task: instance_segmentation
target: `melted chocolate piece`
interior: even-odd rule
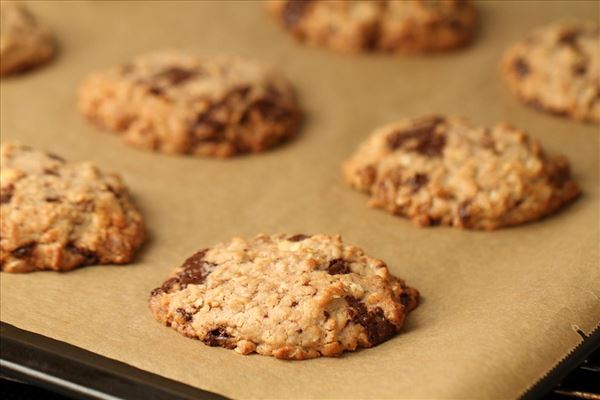
[[[458,213],[460,221],[462,222],[465,227],[469,226],[471,217],[469,209],[470,207],[471,202],[469,200],[461,202],[458,208]]]
[[[223,118],[218,118],[223,116],[223,105],[219,103],[210,106],[208,110],[198,115],[193,127],[194,130],[205,130],[210,132],[214,135],[207,138],[203,138],[203,140],[215,140],[219,139],[221,134],[224,132],[227,125],[227,120]]]
[[[78,247],[72,243],[68,243],[66,246],[67,251],[76,254],[83,256],[84,260],[84,264],[96,264],[99,262],[99,258],[97,254],[93,251],[85,248]]]
[[[570,173],[570,169],[567,164],[557,166],[555,170],[549,175],[548,180],[549,184],[558,189],[562,188],[570,179],[571,174]]]
[[[391,134],[387,137],[387,144],[390,149],[395,150],[402,146],[411,139],[416,139],[416,145],[412,148],[406,150],[411,150],[430,157],[441,155],[446,143],[446,139],[443,133],[436,134],[435,130],[438,125],[445,120],[440,117],[434,117],[426,120],[413,127],[395,132]]]
[[[149,93],[156,96],[160,96],[164,94],[164,90],[160,87],[158,86],[151,86],[148,90]]]
[[[303,17],[307,9],[310,4],[311,0],[288,0],[284,6],[282,12],[282,19],[286,26],[291,27],[295,26]]]
[[[561,33],[561,34],[558,39],[558,43],[563,45],[570,46],[576,46],[577,42],[577,38],[581,35],[581,32],[577,31],[569,31]]]
[[[525,77],[530,74],[530,68],[528,63],[522,58],[517,58],[514,62],[513,64],[513,68],[516,74],[519,78],[521,78]]]
[[[185,322],[189,322],[192,321],[193,317],[193,314],[188,312],[183,308],[177,308],[176,311],[179,315],[181,315]]]
[[[177,278],[182,289],[186,287],[190,284],[201,284],[206,278],[215,266],[215,264],[209,263],[202,260],[207,250],[203,250],[198,252],[186,260],[183,265],[183,270],[177,274]]]
[[[254,109],[260,114],[263,119],[276,122],[283,120],[288,116],[288,111],[283,108],[278,106],[276,102],[269,98],[263,98],[255,101],[246,112],[250,112]]]
[[[288,241],[297,242],[302,241],[311,237],[310,235],[301,234],[297,234],[287,238]]]
[[[43,171],[45,175],[59,176],[58,172],[54,169],[49,168],[45,168]]]
[[[335,259],[330,261],[329,264],[327,268],[327,272],[331,275],[343,274],[347,274],[352,272],[346,260],[339,258],[340,259]]]
[[[362,325],[366,329],[369,342],[374,346],[392,337],[396,332],[396,326],[385,317],[383,310],[379,306],[370,311],[368,311],[364,303],[353,297],[348,296],[344,298],[348,303],[352,312],[352,322]]]
[[[204,343],[210,346],[219,346],[228,347],[226,342],[228,338],[230,338],[229,334],[226,332],[225,328],[217,328],[212,330],[207,333],[203,340]]]
[[[12,190],[6,190],[0,193],[0,204],[9,203],[13,195],[13,194]]]
[[[574,75],[579,76],[584,75],[587,71],[587,66],[585,63],[581,63],[573,66],[572,70]]]
[[[411,188],[412,188],[412,192],[415,193],[419,191],[421,187],[428,183],[429,179],[427,175],[421,173],[417,173],[416,175],[410,178],[409,177],[408,183]]]
[[[185,261],[182,266],[182,270],[173,277],[164,282],[162,286],[156,288],[151,292],[151,296],[155,296],[159,294],[169,292],[175,285],[179,285],[179,290],[185,289],[189,284],[201,284],[217,265],[203,260],[207,249],[204,249],[194,254]]]
[[[230,103],[237,99],[238,101],[246,98],[251,90],[250,86],[244,85],[232,90],[221,100],[210,105],[208,109],[198,115],[192,127],[192,130],[200,130],[207,131],[212,134],[211,136],[198,138],[195,140],[202,141],[213,141],[217,142],[222,140],[221,136],[226,129],[231,107]]]
[[[192,70],[186,69],[179,67],[171,67],[155,75],[153,79],[166,79],[171,85],[175,86],[179,85],[192,78],[198,75],[198,70]]]
[[[406,309],[411,304],[412,300],[411,296],[406,292],[402,292],[402,293],[400,296],[400,301],[405,307]]]
[[[62,162],[60,163],[64,163],[67,161],[61,157],[53,153],[47,153],[48,157],[57,161]]]
[[[172,288],[174,285],[178,283],[178,278],[174,277],[173,277],[164,282],[160,287],[156,288],[151,291],[151,296],[155,296],[159,294],[169,292]]]
[[[14,257],[22,259],[30,257],[33,253],[34,250],[36,246],[36,242],[32,242],[17,248],[11,252]]]
[[[377,50],[379,46],[381,35],[381,29],[379,25],[373,25],[369,30],[365,32],[366,36],[363,43],[363,48],[370,51]]]

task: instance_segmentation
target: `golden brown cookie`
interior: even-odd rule
[[[276,72],[254,61],[233,57],[202,58],[182,52],[168,51],[138,57],[131,62],[92,74],[82,84],[79,94],[79,108],[84,115],[99,125],[119,133],[127,143],[151,150],[174,154],[186,154],[204,156],[227,157],[243,153],[264,151],[296,135],[301,117],[301,113],[290,84]]]
[[[379,51],[415,53],[445,51],[463,46],[471,40],[476,30],[477,10],[469,0],[436,0],[432,1],[418,0],[407,1],[387,0],[270,0],[267,5],[270,12],[297,40],[313,45],[325,46],[343,52]]]
[[[521,41],[512,46],[505,54],[502,63],[502,72],[511,90],[524,102],[534,107],[554,114],[568,117],[576,120],[600,124],[600,30],[597,24],[580,22],[562,22],[538,29]]]
[[[370,194],[370,205],[384,209],[394,214],[407,217],[420,226],[443,225],[474,229],[494,229],[540,219],[572,201],[580,194],[580,189],[571,177],[569,162],[565,157],[545,155],[539,142],[531,139],[520,129],[505,123],[489,127],[477,126],[465,119],[456,117],[429,116],[399,120],[376,130],[342,166],[345,179],[355,188]]]
[[[260,235],[252,239],[235,238],[228,242],[198,252],[184,262],[162,285],[151,293],[150,310],[159,321],[187,336],[199,339],[208,345],[230,348],[241,354],[257,353],[285,359],[305,359],[323,356],[338,356],[343,352],[376,345],[390,338],[400,331],[407,313],[417,306],[419,293],[391,274],[384,262],[366,255],[360,248],[344,243],[339,235]]]
[[[46,27],[39,23],[24,5],[15,1],[1,0],[0,5],[0,75],[7,75],[25,70],[47,61],[55,54],[55,45],[53,36]]]
[[[1,145],[0,156],[0,270],[8,272],[28,272],[38,270],[69,270],[78,266],[95,264],[129,263],[144,237],[143,219],[131,201],[127,189],[118,175],[104,173],[90,163],[69,163],[58,156],[34,150],[26,146],[10,143]]]

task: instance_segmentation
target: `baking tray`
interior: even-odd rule
[[[161,400],[184,399],[221,400],[227,398],[220,395],[191,387],[95,354],[68,344],[22,330],[8,324],[0,323],[0,339],[2,343],[0,354],[0,375],[9,379],[14,379],[77,398],[94,399],[107,399],[111,398]],[[596,330],[591,336],[585,338],[582,344],[533,387],[523,395],[522,399],[539,399],[550,393],[568,374],[576,368],[594,352],[600,348],[600,330]],[[570,388],[570,394],[576,388]]]

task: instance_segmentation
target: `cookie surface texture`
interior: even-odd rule
[[[305,359],[323,356],[338,356],[343,352],[376,345],[390,338],[400,331],[408,312],[417,306],[419,293],[405,285],[403,281],[391,275],[384,262],[368,256],[359,248],[344,243],[339,235],[260,235],[252,239],[234,238],[228,243],[200,251],[184,262],[162,286],[151,292],[150,309],[159,321],[189,337],[196,338],[211,346],[223,346],[242,354],[257,353],[284,359]]]
[[[19,144],[9,143],[1,145],[0,200],[0,265],[3,272],[28,272],[38,270],[69,270],[82,265],[127,263],[132,260],[134,252],[144,240],[143,218],[134,206],[120,177],[113,174],[104,173],[90,163],[70,163],[55,155],[37,151]]]
[[[600,124],[600,30],[597,24],[578,22],[563,22],[541,28],[533,32],[522,41],[515,44],[506,51],[502,63],[502,73],[512,92],[524,102],[534,107],[556,115],[563,116],[580,121]]]
[[[465,119],[457,117],[427,116],[401,120],[378,129],[342,164],[342,172],[346,181],[355,188],[370,194],[370,205],[410,219],[420,226],[443,225],[488,230],[540,219],[575,199],[580,193],[579,187],[572,179],[568,160],[561,156],[550,157],[545,155],[539,142],[530,138],[524,131],[508,124],[498,124],[492,127],[478,127]]]
[[[445,51],[463,46],[470,42],[475,33],[477,21],[477,10],[470,1],[454,0],[424,1],[407,1],[385,0],[380,1],[362,0],[347,1],[343,0],[272,0],[267,3],[268,9],[278,22],[298,40],[307,44],[328,47],[341,52],[377,51],[415,53]]]
[[[55,52],[55,44],[53,36],[45,26],[38,22],[25,5],[14,1],[4,1],[0,2],[0,75],[6,75],[23,71],[43,63],[52,58]]]
[[[79,108],[84,115],[100,126],[119,133],[128,144],[164,153],[222,157],[227,157],[243,153],[263,151],[276,145],[295,135],[301,119],[301,113],[291,86],[288,81],[272,70],[254,61],[235,57],[202,58],[179,51],[164,51],[138,57],[129,63],[91,74],[81,85],[79,93]]]

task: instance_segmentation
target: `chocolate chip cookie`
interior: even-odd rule
[[[530,138],[524,131],[505,123],[489,127],[476,126],[466,119],[455,117],[427,116],[402,120],[377,129],[341,167],[345,178],[354,188],[371,194],[370,205],[410,219],[419,226],[443,225],[474,229],[494,229],[540,219],[575,199],[581,191],[571,177],[569,162],[565,157],[545,155],[539,142]]]
[[[429,1],[421,0],[407,1],[385,0],[344,0],[340,1],[318,0],[272,0],[267,3],[269,11],[297,40],[313,45],[325,46],[343,52],[379,51],[412,53],[446,51],[466,45],[474,36],[477,20],[477,10],[471,2],[466,0],[439,0]]]
[[[102,172],[91,163],[69,163],[57,155],[44,153],[19,144],[10,143],[1,145],[0,156],[1,167],[0,176],[0,270],[8,272],[28,272],[36,270],[69,270],[79,266],[93,264],[126,263],[132,260],[134,252],[143,241],[144,230],[142,217],[133,205],[126,188],[119,176]]]
[[[46,27],[39,23],[25,6],[21,3],[3,0],[0,4],[0,75],[7,75],[28,69],[44,62],[52,58],[55,52],[55,44],[53,36]]]
[[[184,262],[162,285],[151,292],[150,309],[159,321],[187,336],[198,339],[210,346],[223,346],[242,354],[257,353],[284,359],[305,359],[323,356],[338,356],[343,352],[376,345],[390,338],[400,331],[407,313],[417,306],[419,293],[391,274],[384,262],[368,256],[359,248],[344,243],[340,235],[260,235],[252,239],[234,238],[230,242],[199,251]]]
[[[79,108],[84,115],[101,126],[120,133],[127,143],[148,149],[167,153],[222,157],[227,157],[242,153],[263,151],[293,136],[297,130],[302,116],[290,84],[276,72],[254,61],[232,57],[201,58],[184,52],[169,51],[140,56],[131,62],[91,74],[80,87]]]
[[[579,22],[563,22],[541,28],[533,32],[522,41],[517,43],[507,50],[502,62],[502,72],[510,88],[521,100],[534,107],[554,114],[571,118],[576,120],[600,124],[600,30],[598,24]]]

